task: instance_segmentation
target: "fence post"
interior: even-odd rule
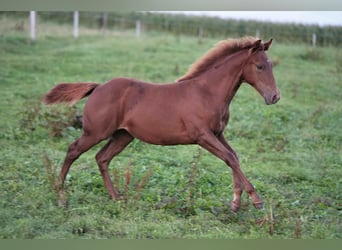
[[[120,32],[123,32],[125,28],[125,18],[121,17],[120,20]]]
[[[260,32],[258,28],[256,31],[256,38],[260,38]]]
[[[107,29],[107,23],[108,17],[107,13],[103,13],[102,20],[102,31],[104,36],[106,35]]]
[[[73,34],[74,38],[78,38],[79,32],[78,27],[79,29],[78,25],[79,27],[79,13],[78,11],[74,11],[73,19],[74,23],[73,28]]]
[[[317,38],[315,33],[313,33],[312,36],[312,46],[315,47],[316,47],[316,44]]]
[[[201,44],[202,42],[203,35],[204,31],[203,33],[203,28],[201,27],[199,27],[198,32],[198,43]]]
[[[30,35],[31,41],[34,41],[36,38],[36,11],[30,11]]]
[[[141,34],[141,22],[142,21],[138,20],[136,22],[136,37],[139,38],[140,38]]]

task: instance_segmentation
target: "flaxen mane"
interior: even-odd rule
[[[248,48],[254,44],[258,39],[253,37],[246,37],[239,39],[231,39],[223,40],[219,42],[205,54],[194,63],[190,67],[186,74],[179,78],[177,82],[190,79],[197,76],[206,69],[219,59],[220,57],[229,55],[234,53],[242,49]]]

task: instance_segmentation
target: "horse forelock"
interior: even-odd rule
[[[258,39],[254,37],[245,37],[238,39],[228,39],[220,41],[212,48],[210,49],[201,57],[190,66],[188,71],[181,77],[177,81],[177,82],[190,79],[197,76],[215,63],[216,61],[224,56],[225,57],[241,50],[251,47]]]

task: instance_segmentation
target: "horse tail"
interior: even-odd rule
[[[45,95],[43,97],[43,102],[46,104],[65,103],[70,105],[71,106],[81,99],[86,97],[90,95],[96,87],[97,87],[101,84],[93,83],[62,83],[57,85],[53,88]]]

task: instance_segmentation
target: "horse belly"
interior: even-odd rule
[[[131,135],[143,141],[151,144],[162,145],[192,144],[192,142],[189,136],[180,119],[173,118],[172,115],[162,115],[158,117],[153,116],[149,116],[145,113],[146,114],[140,116],[136,116],[126,121],[122,128],[127,130]]]

